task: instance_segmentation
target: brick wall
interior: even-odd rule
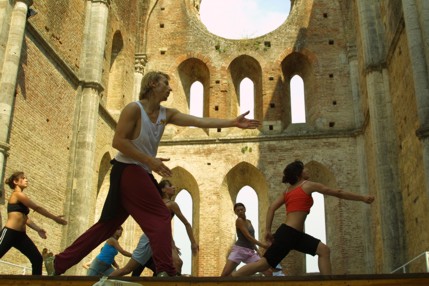
[[[314,179],[334,187],[342,187],[353,192],[377,193],[373,141],[369,113],[369,102],[359,27],[355,30],[349,21],[357,21],[357,11],[344,10],[342,1],[296,1],[287,21],[275,31],[255,39],[229,40],[210,34],[201,23],[192,1],[161,1],[151,10],[154,1],[111,1],[103,71],[103,91],[97,128],[96,167],[92,178],[98,198],[93,216],[88,218],[88,226],[98,219],[108,188],[109,160],[116,154],[111,145],[118,111],[132,99],[135,53],[148,55],[146,70],[161,70],[170,73],[173,92],[165,105],[187,112],[188,108],[187,86],[199,75],[208,96],[205,114],[214,117],[235,117],[239,111],[236,90],[237,84],[243,75],[253,78],[258,87],[256,113],[265,126],[255,131],[232,129],[197,130],[168,126],[158,156],[171,158],[167,165],[175,170],[172,180],[177,187],[186,186],[194,201],[194,227],[201,249],[194,271],[198,276],[216,276],[220,274],[235,234],[232,204],[239,189],[246,184],[253,186],[259,197],[260,229],[264,226],[266,209],[285,187],[280,183],[284,166],[294,159],[301,159],[307,164]],[[21,62],[10,142],[11,148],[6,168],[7,175],[16,170],[24,170],[30,179],[29,196],[54,213],[62,213],[65,203],[70,141],[72,137],[77,87],[53,57],[27,35]],[[424,251],[428,239],[426,212],[428,203],[425,191],[421,142],[414,136],[418,123],[407,40],[404,29],[398,29],[398,1],[383,7],[383,18],[388,28],[385,46],[390,48],[386,63],[398,145],[398,165],[403,202],[407,255],[411,258]],[[327,223],[327,243],[332,249],[333,270],[335,274],[360,273],[381,273],[383,268],[383,254],[389,251],[381,248],[383,239],[378,202],[369,207],[361,203],[327,198],[325,204]],[[79,74],[81,49],[84,33],[85,1],[38,1],[33,5],[39,13],[29,20],[44,40],[75,74]],[[291,125],[288,81],[296,72],[304,78],[306,87],[307,124]],[[48,231],[48,240],[41,240],[32,230],[27,232],[40,249],[47,246],[55,252],[60,250],[61,228],[42,216],[31,213],[37,222]],[[348,57],[348,44],[356,44],[359,67],[359,103],[352,98]],[[133,250],[141,233],[134,221],[130,218],[124,225],[124,234],[120,241],[126,250]],[[291,253],[283,262],[288,275],[302,275],[305,271],[303,254]],[[364,126],[356,126],[354,104],[360,103],[365,120]],[[2,260],[25,264],[28,260],[11,250]],[[113,63],[112,57],[115,35],[120,35],[123,45]],[[284,209],[279,209],[274,220],[273,231],[284,219]],[[367,188],[360,186],[362,176],[369,178]],[[356,163],[363,156],[366,164],[362,170]],[[0,267],[0,273],[15,273],[12,269]],[[91,259],[99,252],[98,247],[84,261]],[[6,218],[5,206],[1,206],[3,222]],[[123,265],[127,260],[120,256],[118,264]],[[354,5],[346,5],[348,9],[354,9]]]

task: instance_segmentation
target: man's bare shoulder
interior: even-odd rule
[[[132,103],[128,103],[123,109],[121,113],[122,114],[129,114],[127,115],[135,114],[139,114],[140,110],[140,108],[136,102],[130,102]]]
[[[171,119],[178,114],[182,114],[181,113],[178,109],[166,107],[164,107],[166,111],[166,117],[168,122],[171,122]]]
[[[128,109],[137,110],[139,109],[139,107],[138,103],[133,101],[133,102],[128,103],[124,108],[124,110]]]

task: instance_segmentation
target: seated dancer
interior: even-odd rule
[[[132,257],[126,265],[122,268],[114,271],[108,276],[123,276],[133,271],[133,276],[139,276],[143,270],[144,266],[149,268],[156,273],[156,265],[154,266],[151,262],[152,252],[149,240],[147,236],[143,234],[140,239],[138,244],[132,255]],[[197,254],[199,247],[194,237],[191,225],[183,215],[178,204],[171,200],[175,193],[175,186],[173,186],[169,180],[162,180],[159,184],[162,194],[162,198],[167,207],[170,211],[172,219],[176,215],[182,222],[185,226],[191,245],[193,255]],[[183,262],[180,257],[180,253],[173,240],[172,245],[172,251],[173,263],[175,267],[177,275],[180,275]]]
[[[246,209],[243,203],[236,203],[234,206],[234,211],[237,216],[236,223],[235,221],[237,236],[237,240],[232,248],[227,261],[222,272],[221,277],[229,276],[236,268],[241,262],[246,263],[257,262],[260,258],[256,245],[265,248],[269,246],[255,239],[255,231],[252,225],[250,220],[246,219]]]
[[[305,220],[313,203],[311,195],[314,191],[322,194],[348,200],[361,201],[370,205],[374,200],[374,196],[364,196],[344,191],[341,189],[333,189],[319,183],[309,181],[309,176],[306,169],[301,161],[296,160],[286,166],[283,172],[284,176],[282,182],[290,184],[271,205],[267,213],[266,224],[266,240],[273,242],[259,261],[252,263],[246,265],[231,274],[234,277],[251,275],[257,272],[264,271],[270,268],[275,268],[286,255],[292,250],[296,250],[300,252],[313,255],[318,255],[318,262],[319,270],[322,275],[331,275],[330,248],[317,239],[303,232]],[[277,230],[273,237],[271,233],[271,229],[274,213],[284,203],[286,207],[286,221]]]

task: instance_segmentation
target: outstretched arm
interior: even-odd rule
[[[23,193],[18,193],[17,196],[19,201],[29,208],[30,208],[44,216],[53,220],[57,223],[59,224],[66,225],[67,221],[63,219],[63,215],[56,216],[51,213],[44,208],[38,205],[32,201]]]
[[[193,126],[203,128],[222,128],[235,127],[243,129],[253,129],[257,128],[260,124],[259,120],[249,119],[244,117],[249,114],[249,110],[234,119],[225,119],[206,117],[198,117],[187,114],[182,113],[176,109],[167,109],[167,122],[180,126]]]
[[[319,192],[325,195],[333,196],[338,198],[347,200],[360,201],[370,204],[374,201],[375,197],[373,196],[365,195],[361,195],[339,189],[336,189],[330,188],[322,184],[313,182],[308,182],[312,190],[315,191]]]
[[[196,241],[193,232],[192,227],[183,214],[180,209],[180,208],[176,202],[170,201],[168,204],[168,208],[174,212],[177,217],[181,220],[185,227],[186,228],[187,234],[191,243],[191,247],[193,255],[196,255],[199,250],[199,246]]]

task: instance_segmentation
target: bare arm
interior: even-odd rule
[[[311,191],[316,191],[325,195],[333,196],[342,199],[356,201],[361,201],[370,204],[374,201],[375,197],[373,196],[365,195],[361,195],[345,191],[341,189],[336,189],[330,188],[322,184],[313,182],[308,182]],[[306,187],[304,184],[304,188]]]
[[[273,241],[272,232],[271,234],[272,223],[275,211],[281,206],[284,204],[284,194],[282,193],[270,206],[268,209],[266,217],[266,227],[265,234],[266,232],[265,239],[268,241]]]
[[[26,225],[28,226],[37,232],[41,238],[45,239],[47,238],[46,233],[46,231],[38,226],[36,223],[29,218],[27,218]]]
[[[199,246],[196,242],[193,232],[192,227],[185,217],[184,216],[181,211],[180,208],[176,202],[172,201],[168,203],[168,208],[174,212],[177,217],[181,220],[185,227],[186,228],[187,234],[191,243],[191,247],[193,255],[196,255],[199,250]]]
[[[155,158],[138,150],[132,143],[133,138],[134,139],[136,127],[140,119],[140,109],[136,103],[130,103],[123,109],[120,115],[113,139],[112,144],[113,147],[118,150],[126,156],[142,163],[148,166],[155,172],[162,176],[168,177],[171,176],[171,171],[168,167],[163,164],[163,161],[168,161],[168,159],[159,158]]]
[[[180,126],[193,126],[203,128],[221,128],[236,127],[244,129],[253,129],[257,128],[260,124],[259,120],[247,119],[245,117],[249,112],[244,113],[234,119],[225,119],[205,117],[198,117],[187,114],[182,113],[176,109],[167,109],[167,122]]]
[[[112,265],[112,266],[117,269],[119,269],[120,268],[116,261],[114,259]]]
[[[236,226],[246,238],[246,239],[254,244],[264,248],[268,248],[268,245],[257,240],[249,233],[247,225],[247,221],[241,218],[237,218],[236,222]]]
[[[53,220],[57,223],[59,224],[66,225],[67,221],[63,219],[63,215],[56,216],[51,213],[44,208],[38,205],[31,200],[23,193],[18,193],[16,195],[19,201],[23,204],[29,208],[30,208],[44,216]]]
[[[133,256],[132,255],[131,253],[127,251],[122,248],[117,240],[113,238],[109,238],[107,242],[109,244],[114,247],[123,255],[129,257]]]

